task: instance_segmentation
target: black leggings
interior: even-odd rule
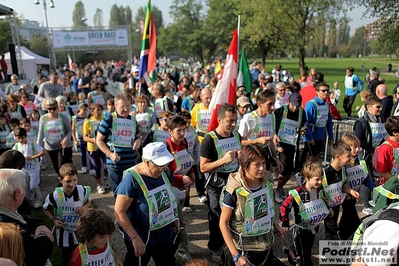
[[[56,150],[47,151],[52,162],[54,169],[57,174],[58,177],[59,175],[59,170],[62,165],[66,163],[72,163],[72,147]]]
[[[352,109],[352,107],[356,97],[356,94],[352,96],[349,96],[345,95],[343,103],[343,107],[345,111],[346,112],[348,117],[352,116],[351,115]]]

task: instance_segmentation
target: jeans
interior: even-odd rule
[[[123,173],[128,168],[124,169],[120,168],[116,168],[115,166],[108,166],[108,171],[109,181],[113,192],[115,192],[116,189],[120,182],[122,181]]]

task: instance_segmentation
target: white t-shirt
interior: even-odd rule
[[[277,109],[284,105],[289,103],[289,99],[290,95],[289,93],[284,93],[286,94],[282,97],[277,94],[276,93],[275,109]]]

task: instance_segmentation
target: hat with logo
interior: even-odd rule
[[[244,106],[251,105],[250,101],[249,101],[248,97],[239,97],[237,100],[237,106],[246,107]]]
[[[167,164],[174,160],[174,156],[168,151],[165,144],[161,142],[154,142],[146,145],[143,149],[142,159],[151,160],[154,164],[158,166],[162,166]]]
[[[294,106],[301,106],[302,102],[302,97],[299,93],[295,92],[293,93],[292,93],[289,99],[290,103]]]

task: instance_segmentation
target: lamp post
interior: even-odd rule
[[[51,45],[50,38],[48,22],[47,11],[47,7],[46,0],[43,0],[43,4],[45,15],[46,28],[48,41],[48,46],[50,61],[50,67],[53,67],[55,62],[53,60]],[[53,0],[50,0],[49,8],[54,8],[55,6]],[[34,3],[34,4],[39,5],[40,3],[40,1],[39,0],[35,0]]]

